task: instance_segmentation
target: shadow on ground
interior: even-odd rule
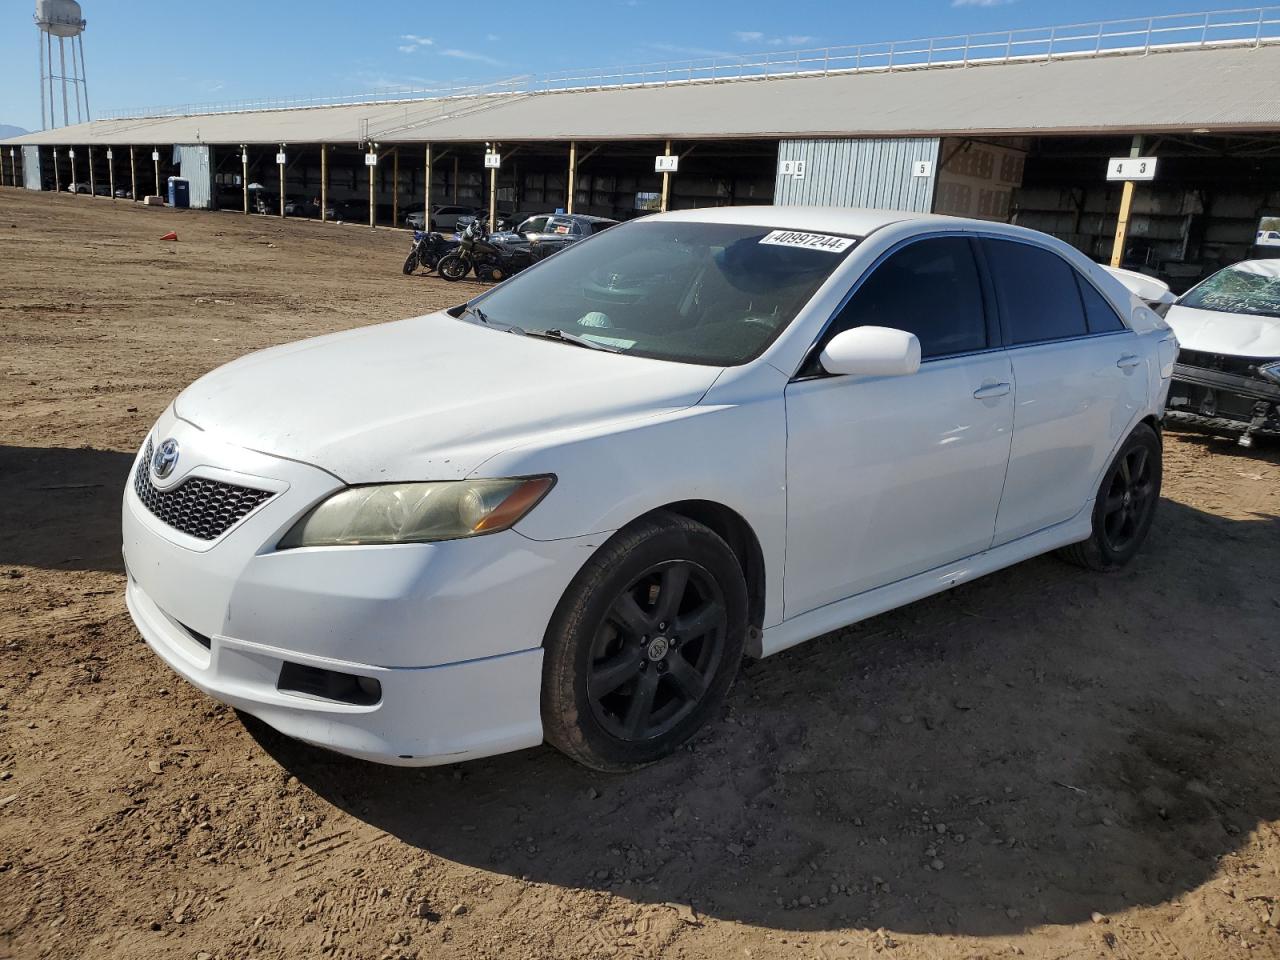
[[[532,881],[603,890],[640,902],[691,902],[700,914],[769,927],[820,930],[860,925],[897,931],[997,935],[1170,900],[1204,883],[1259,822],[1280,817],[1280,675],[1274,655],[1275,571],[1280,560],[1280,525],[1275,517],[1234,522],[1165,500],[1151,540],[1140,559],[1120,574],[1098,576],[1044,557],[744,668],[722,718],[677,757],[627,776],[607,777],[577,767],[549,748],[447,768],[405,770],[354,762],[284,739],[247,717],[250,730],[281,765],[334,805],[432,855]]]
[[[120,503],[134,454],[87,448],[43,448],[0,445],[0,566],[28,566],[53,570],[92,570],[122,573],[120,523]]]

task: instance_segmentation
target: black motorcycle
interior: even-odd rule
[[[443,256],[437,263],[437,273],[447,281],[458,281],[472,273],[483,282],[497,283],[533,264],[539,259],[539,251],[534,244],[529,247],[510,247],[500,241],[491,240],[485,225],[474,220],[464,230],[456,249]]]
[[[410,253],[404,262],[403,273],[407,275],[413,274],[420,266],[430,272],[436,269],[440,259],[459,243],[436,232],[427,232],[414,230],[413,245]]]

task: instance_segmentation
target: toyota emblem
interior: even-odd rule
[[[179,445],[175,439],[170,438],[163,441],[155,451],[151,461],[151,468],[154,476],[158,479],[163,480],[172,474],[179,458]]]

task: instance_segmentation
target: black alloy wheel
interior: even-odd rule
[[[691,713],[705,695],[721,663],[728,620],[723,592],[709,572],[688,560],[671,560],[649,567],[616,597],[593,641],[586,689],[594,717],[610,734],[624,741],[642,741],[663,735]]]
[[[1149,424],[1141,423],[1133,430],[1105,472],[1095,498],[1089,539],[1060,549],[1058,555],[1069,562],[1096,571],[1112,571],[1124,566],[1134,558],[1144,542],[1153,523],[1159,501],[1162,477],[1162,445],[1159,437]]]
[[[600,771],[625,771],[668,756],[696,733],[722,704],[742,662],[748,626],[748,594],[741,561],[729,544],[711,528],[684,516],[658,510],[624,527],[596,550],[566,589],[548,626],[543,646],[542,720],[545,739],[573,759]]]
[[[1118,465],[1110,473],[1110,482],[1103,500],[1103,535],[1110,550],[1118,554],[1126,551],[1143,528],[1143,522],[1154,503],[1154,494],[1157,489],[1153,474],[1152,459],[1146,446],[1135,446],[1121,455]]]

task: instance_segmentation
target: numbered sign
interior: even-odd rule
[[[1108,162],[1107,180],[1112,181],[1150,181],[1155,178],[1157,165],[1157,157],[1122,157],[1120,158],[1111,158]]]
[[[932,176],[934,167],[933,161],[923,160],[913,162],[912,169],[912,176],[915,178],[927,178]]]
[[[75,153],[74,148],[68,148],[68,158],[75,159]]]
[[[365,155],[365,165],[368,167],[377,167],[378,157],[376,152],[370,152]]]
[[[655,172],[662,173],[673,173],[678,172],[679,161],[679,157],[674,155],[659,155],[655,157]]]
[[[106,149],[106,157],[109,161],[113,159],[113,152],[111,148]]]
[[[501,154],[496,152],[486,152],[484,160],[484,165],[486,169],[498,169],[501,165]]]
[[[276,163],[282,166],[286,164],[286,154],[283,152],[278,152],[276,155]]]
[[[159,152],[153,150],[152,155],[151,153],[151,158],[154,162],[158,162],[160,158]]]
[[[247,164],[248,160],[247,151],[242,151],[241,158],[242,164]]]

